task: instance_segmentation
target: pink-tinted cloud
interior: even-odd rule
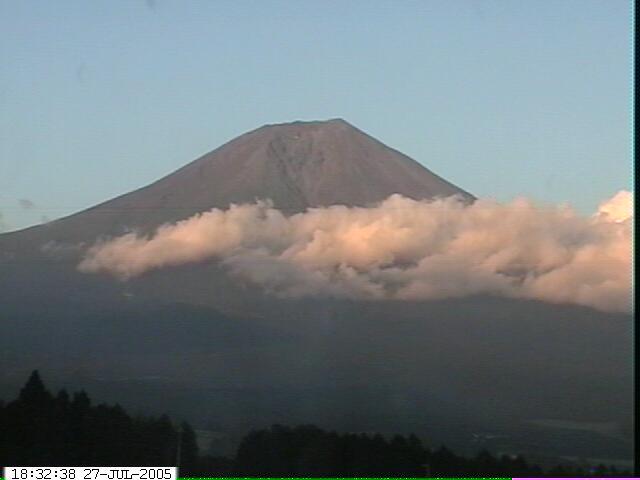
[[[175,224],[162,226],[149,239],[132,233],[92,246],[78,268],[85,272],[108,272],[124,279],[139,275],[149,270],[217,258],[235,275],[251,281],[279,296],[325,295],[358,298],[434,299],[485,293],[566,303],[575,303],[612,311],[628,311],[630,307],[631,233],[631,192],[621,192],[602,205],[592,217],[580,216],[567,206],[540,206],[522,198],[503,205],[490,200],[478,200],[469,206],[454,197],[432,201],[418,201],[394,195],[372,208],[336,206],[312,209],[289,217],[265,202],[233,206],[226,210],[214,209]]]

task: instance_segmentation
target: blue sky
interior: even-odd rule
[[[238,135],[266,123],[340,117],[417,160],[435,172],[478,196],[506,200],[523,195],[545,203],[570,203],[585,214],[620,189],[631,189],[631,106],[632,2],[620,0],[540,1],[330,0],[192,1],[186,0],[30,1],[0,0],[0,213],[6,229],[17,229],[68,214],[151,182]]]

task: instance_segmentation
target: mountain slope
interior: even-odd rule
[[[178,417],[219,424],[222,431],[240,433],[267,423],[315,423],[342,430],[415,431],[436,442],[459,442],[476,449],[473,432],[495,432],[498,427],[509,432],[512,449],[522,422],[550,419],[578,422],[612,422],[625,429],[631,420],[631,315],[600,312],[584,307],[502,298],[479,297],[416,302],[339,301],[334,299],[281,299],[229,277],[222,265],[213,260],[155,270],[122,283],[106,275],[88,275],[77,272],[79,255],[100,236],[117,235],[129,228],[147,230],[216,207],[268,198],[288,213],[329,204],[368,205],[395,193],[418,199],[457,194],[472,202],[473,197],[342,120],[265,126],[239,137],[151,185],[46,225],[0,235],[0,380],[0,388],[16,388],[31,368],[40,368],[62,385],[77,380],[79,388],[95,388],[99,398],[162,412],[174,410]],[[600,440],[589,440],[594,455],[602,452]],[[571,441],[553,453],[572,455]],[[517,437],[530,443],[530,431]]]
[[[276,207],[290,213],[302,211],[309,207],[339,204],[363,206],[381,201],[395,192],[418,200],[457,194],[470,201],[473,196],[436,175],[412,159],[390,148],[341,119],[327,121],[301,122],[264,126],[240,136],[152,184],[50,224],[0,236],[0,250],[21,250],[27,244],[52,240],[59,242],[91,242],[101,235],[117,235],[130,228],[148,230],[167,222],[173,222],[213,208],[227,208],[230,203],[253,202],[257,199],[271,199]]]

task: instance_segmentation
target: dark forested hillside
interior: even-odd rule
[[[133,418],[119,406],[93,405],[88,395],[83,390],[70,395],[63,389],[53,396],[44,386],[37,371],[32,374],[16,400],[10,402],[0,408],[0,422],[2,433],[0,437],[0,462],[4,465],[37,466],[150,466],[175,464],[179,440],[181,444],[181,462],[188,473],[195,465],[197,452],[194,432],[188,424],[174,425],[167,416]]]
[[[418,437],[396,435],[389,439],[375,433],[341,433],[326,431],[312,425],[290,427],[275,425],[268,429],[254,430],[243,438],[233,459],[200,455],[194,431],[188,423],[177,425],[166,416],[154,417],[132,417],[118,405],[94,405],[84,390],[71,395],[63,389],[54,395],[46,389],[38,373],[34,371],[16,399],[5,404],[0,402],[0,462],[4,465],[43,466],[179,466],[180,476],[332,476],[360,477],[365,476],[435,477],[448,476],[624,476],[628,474],[602,465],[588,470],[576,467],[559,466],[546,472],[519,456],[495,456],[484,450],[472,458],[460,457],[445,447],[433,450],[425,448]]]

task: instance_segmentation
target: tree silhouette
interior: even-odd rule
[[[250,431],[240,442],[235,459],[199,455],[195,431],[184,421],[179,431],[168,416],[152,417],[132,417],[119,405],[93,405],[87,393],[82,390],[71,395],[63,389],[54,396],[46,389],[38,372],[33,371],[16,400],[6,403],[0,402],[0,458],[4,464],[31,466],[125,466],[129,465],[150,466],[175,465],[180,442],[180,476],[259,476],[282,477],[310,476],[323,477],[420,477],[426,475],[433,477],[477,476],[528,477],[546,476],[567,477],[596,477],[629,476],[629,472],[622,472],[601,464],[587,473],[581,468],[562,465],[545,472],[538,466],[530,465],[521,457],[502,456],[498,458],[485,449],[472,458],[460,457],[444,446],[434,451],[424,448],[418,436],[395,435],[389,440],[379,434],[372,435],[326,431],[312,425],[293,427],[275,425],[267,429]]]
[[[20,392],[17,399],[6,404],[0,404],[0,457],[4,464],[32,466],[52,466],[57,465],[88,466],[93,465],[122,466],[130,465],[151,466],[174,465],[177,430],[167,416],[132,418],[118,405],[110,406],[102,404],[94,406],[85,391],[75,392],[71,398],[66,390],[60,390],[55,397],[45,388],[38,372],[34,371]],[[198,458],[195,434],[186,422],[183,426],[183,446],[186,461],[195,470]]]
[[[191,426],[183,421],[180,427],[181,431],[180,439],[181,439],[180,453],[181,451],[179,469],[180,476],[192,476],[198,469],[198,449],[195,432]]]
[[[22,402],[25,406],[29,406],[35,408],[43,408],[46,404],[52,400],[51,394],[46,390],[39,374],[38,370],[34,370],[31,374],[25,385],[20,391],[18,400]]]

